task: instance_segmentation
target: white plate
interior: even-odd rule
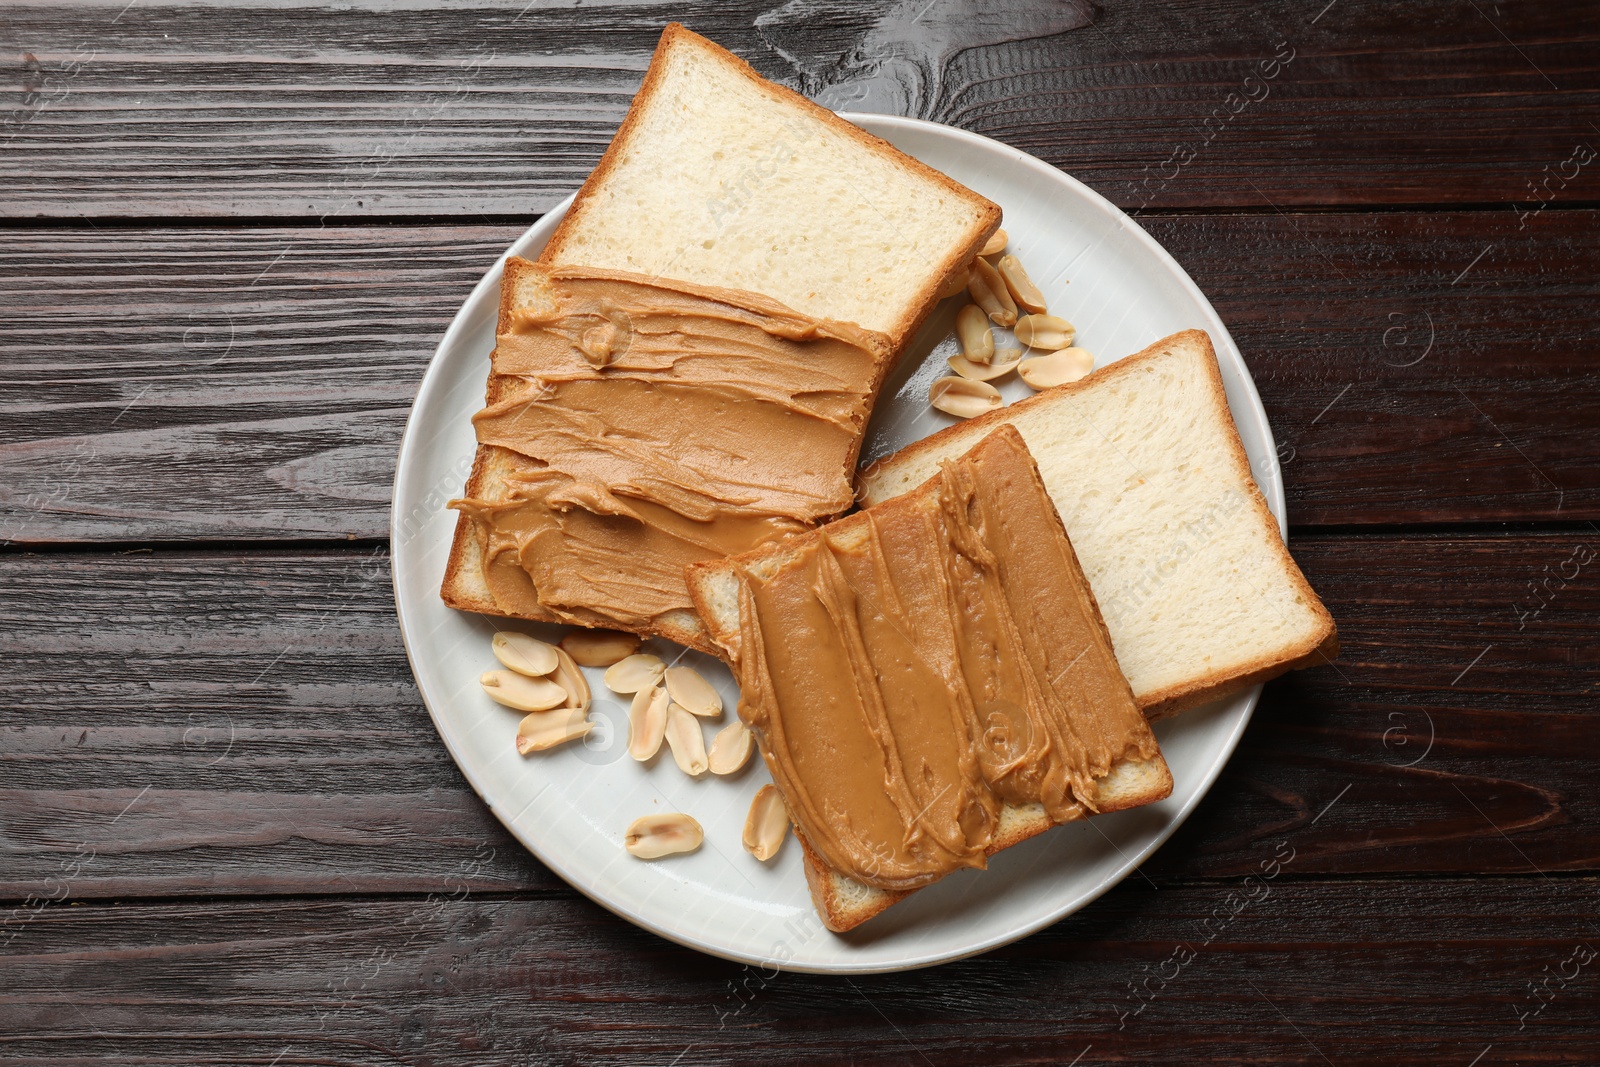
[[[744,854],[739,841],[748,801],[768,775],[757,759],[733,779],[690,780],[664,754],[645,767],[626,756],[626,706],[589,671],[599,726],[587,742],[524,759],[512,747],[519,715],[492,703],[476,684],[480,672],[494,665],[489,646],[496,621],[449,610],[440,600],[439,587],[457,514],[443,505],[461,492],[475,448],[470,417],[481,407],[495,324],[503,256],[482,279],[453,321],[425,374],[400,449],[393,505],[393,572],[400,625],[420,692],[450,752],[476,791],[517,838],[570,884],[610,910],[675,942],[737,961],[801,971],[855,973],[914,968],[968,956],[1015,940],[1070,914],[1116,884],[1166,840],[1201,799],[1233,751],[1260,691],[1188,713],[1156,728],[1176,786],[1166,802],[1053,830],[995,857],[988,872],[963,871],[930,887],[849,935],[829,934],[814,913],[793,841],[767,866]],[[847,118],[1001,204],[1012,244],[1056,312],[1077,324],[1081,343],[1106,362],[1184,328],[1205,328],[1215,344],[1234,417],[1273,511],[1283,524],[1284,498],[1266,415],[1234,343],[1205,297],[1160,246],[1123,213],[1084,185],[1022,152],[974,134],[918,120],[856,113]],[[926,407],[927,382],[946,373],[937,318],[885,389],[869,432],[865,460],[890,452],[952,421]],[[635,860],[620,846],[624,828],[638,815],[667,809],[690,812],[705,826],[706,844],[698,853],[651,863]],[[668,659],[680,654],[720,686],[732,717],[736,691],[728,672],[712,658],[652,641]],[[569,199],[534,224],[506,253],[535,257],[565,212]],[[1001,389],[1012,399],[1029,391],[1014,381]],[[556,629],[522,624],[519,628],[553,638]]]

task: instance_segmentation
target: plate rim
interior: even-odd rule
[[[969,958],[1021,940],[1083,909],[1120,883],[1163,846],[1209,794],[1253,718],[1264,685],[1259,684],[1231,698],[1246,701],[1231,730],[1220,741],[1196,788],[1150,841],[1133,855],[1114,845],[1123,860],[1121,866],[1066,902],[990,937],[958,949],[925,952],[894,961],[813,963],[773,959],[698,941],[618,901],[608,900],[574,876],[562,859],[525,837],[480,777],[480,769],[466,759],[453,725],[436,709],[424,684],[400,575],[400,563],[412,538],[401,536],[402,509],[397,506],[404,478],[420,445],[415,415],[426,399],[442,388],[444,357],[466,330],[469,309],[478,306],[489,289],[498,287],[505,262],[514,251],[560,223],[576,197],[576,191],[550,207],[507,246],[463,300],[429,360],[408,414],[397,455],[390,497],[390,575],[403,647],[418,693],[450,757],[471,788],[512,837],[576,891],[608,911],[670,942],[732,962],[797,973],[842,974],[891,973],[925,968]],[[1138,222],[1102,195],[1057,167],[993,138],[937,122],[891,115],[841,111],[838,116],[880,137],[882,128],[915,130],[962,142],[987,152],[1000,151],[1013,164],[1066,187],[1110,218],[1166,266],[1170,277],[1213,319],[1213,347],[1237,363],[1239,389],[1271,455],[1277,454],[1275,437],[1251,373],[1219,314],[1185,269]],[[1267,486],[1251,471],[1278,523],[1280,534],[1287,541],[1287,510],[1281,468],[1273,466]],[[1239,416],[1230,403],[1230,413],[1237,423]]]

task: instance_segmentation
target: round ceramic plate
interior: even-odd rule
[[[1172,796],[1159,804],[1060,827],[995,856],[988,871],[959,871],[845,936],[826,931],[811,905],[798,850],[791,841],[767,864],[741,850],[741,828],[751,797],[769,778],[759,758],[731,778],[688,778],[665,753],[643,766],[626,756],[626,705],[590,670],[596,728],[586,741],[524,759],[513,748],[519,715],[489,701],[476,680],[493,665],[489,637],[505,623],[445,608],[438,593],[457,515],[443,505],[462,490],[476,447],[470,418],[482,404],[496,320],[503,257],[486,274],[454,319],[427,370],[408,423],[400,452],[393,504],[393,573],[400,625],[420,692],[449,750],[476,791],[517,838],[565,880],[603,906],[675,942],[737,961],[798,971],[854,973],[913,968],[951,960],[1003,945],[1067,916],[1116,884],[1172,834],[1211,786],[1247,723],[1260,689],[1161,723],[1156,731],[1176,784]],[[1056,312],[1077,325],[1079,341],[1105,363],[1185,328],[1204,328],[1215,345],[1234,418],[1267,498],[1282,525],[1285,502],[1265,412],[1234,343],[1205,297],[1164,250],[1121,211],[1074,179],[1019,151],[978,135],[917,120],[861,114],[845,117],[1002,205],[1011,243]],[[951,306],[936,313],[881,394],[863,452],[864,461],[895,451],[953,421],[927,407],[927,383],[945,373]],[[622,832],[640,814],[676,810],[691,813],[705,826],[705,846],[696,853],[647,864],[623,851]],[[737,691],[726,669],[710,657],[651,640],[646,649],[695,666],[721,689],[731,720]],[[567,210],[568,200],[537,221],[506,253],[535,258]],[[556,627],[511,624],[549,640],[560,636]],[[1013,380],[1001,388],[1009,401],[1028,394],[1026,386]]]

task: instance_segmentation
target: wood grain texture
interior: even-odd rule
[[[525,0],[440,5],[234,1],[200,18],[187,3],[79,1],[8,6],[5,47],[12,72],[0,97],[0,212],[14,216],[311,216],[542,211],[581,183],[621,120],[664,22],[678,17],[740,53],[765,74],[801,88],[830,106],[918,115],[985,133],[1061,166],[1126,207],[1492,202],[1548,200],[1540,184],[1581,143],[1600,145],[1592,119],[1600,96],[1600,13],[1591,5],[1344,1],[1331,8],[1279,0],[1245,9],[1227,2],[1174,5],[1149,1],[1103,4],[1093,25],[1073,30],[1086,3],[902,3],[874,8],[838,0],[738,1],[693,10],[649,0],[629,5],[527,4]],[[1592,169],[1581,181],[1546,187],[1566,199],[1597,199]]]
[[[1587,356],[1600,325],[1600,212],[1492,212],[1469,214],[1307,214],[1146,218],[1141,221],[1186,268],[1217,309],[1243,352],[1272,423],[1289,497],[1290,521],[1305,525],[1473,521],[1594,520],[1600,511],[1600,368]]]
[[[798,975],[727,963],[668,944],[581,900],[446,898],[350,901],[195,902],[44,909],[13,940],[0,975],[0,1015],[8,1019],[5,1054],[19,1063],[453,1064],[1026,1063],[1349,1063],[1397,1065],[1577,1064],[1600,1043],[1600,969],[1593,880],[1511,879],[1301,882],[1282,876],[1250,883],[1153,888],[1132,879],[1076,915],[1012,947],[929,971],[845,979]]]
[[[363,227],[227,230],[50,230],[0,232],[0,488],[0,541],[386,537],[394,458],[416,383],[451,317],[482,272],[519,232],[507,226]],[[1600,211],[1549,211],[1523,221],[1513,211],[1410,215],[1385,213],[1146,216],[1143,222],[1209,294],[1246,356],[1279,441],[1292,521],[1300,525],[1600,518],[1600,370],[1587,356],[1600,323]]]
[[[387,553],[47,556],[3,559],[6,672],[22,671],[4,719],[0,799],[9,881],[36,863],[24,895],[79,895],[100,882],[145,894],[278,892],[292,885],[311,892],[439,890],[448,882],[482,888],[546,888],[561,885],[512,840],[469,788],[447,755],[417,694],[395,622]],[[71,606],[61,598],[62,583],[91,582],[94,589]]]
[[[759,0],[699,4],[401,0],[31,0],[0,14],[0,345],[0,1062],[23,1064],[740,1064],[744,1063],[1595,1064],[1600,1043],[1600,819],[1592,762],[1600,746],[1600,319],[1600,6],[1501,2],[1030,0]],[[922,116],[988,134],[1056,164],[1133,212],[1211,297],[1245,354],[1280,443],[1297,557],[1341,625],[1341,661],[1271,683],[1237,752],[1193,818],[1139,871],[1076,916],[998,952],[915,974],[826,979],[729,964],[669,944],[588,903],[510,838],[452,764],[419,699],[396,630],[385,550],[335,542],[386,537],[394,455],[418,380],[451,315],[522,224],[578,186],[613,135],[665,20],[678,17],[830,107]],[[1427,523],[1519,525],[1431,534]]]
[[[10,555],[0,559],[0,677],[10,698],[0,710],[0,895],[78,900],[201,892],[220,894],[556,890],[561,884],[508,837],[460,778],[419,703],[394,623],[386,558],[358,552],[163,553]],[[1311,536],[1292,547],[1341,627],[1341,661],[1272,683],[1241,748],[1191,824],[1150,864],[1162,878],[1243,877],[1292,832],[1296,875],[1600,871],[1600,812],[1592,787],[1592,755],[1600,746],[1600,535],[1539,534],[1515,537]]]
[[[384,536],[399,437],[424,369],[455,310],[519,230],[503,227],[213,231],[13,232],[0,236],[5,305],[0,420],[4,538],[16,540]]]
[[[1324,534],[1295,539],[1290,548],[1339,624],[1342,651],[1334,667],[1288,675],[1270,684],[1240,748],[1201,809],[1152,862],[1152,869],[1179,874],[1243,875],[1277,835],[1294,831],[1318,872],[1541,872],[1597,869],[1600,843],[1578,827],[1600,824],[1600,808],[1580,766],[1600,737],[1600,645],[1584,635],[1600,618],[1600,532],[1591,527],[1579,531],[1477,538]]]

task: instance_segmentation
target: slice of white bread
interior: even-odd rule
[[[888,336],[898,353],[934,305],[941,282],[967,264],[1000,223],[1000,207],[787,88],[769,82],[728,51],[677,24],[667,26],[628,116],[541,256],[541,262],[613,269],[761,293],[805,314],[859,325]]]
[[[689,589],[713,639],[736,662],[740,652],[740,566],[759,578],[768,578],[791,563],[802,550],[802,543],[807,537],[826,536],[837,551],[864,551],[871,536],[866,515],[858,513],[835,522],[810,535],[800,535],[732,559],[692,565],[688,570]],[[803,852],[803,867],[816,909],[830,931],[845,932],[874,917],[916,890],[890,890],[869,886],[826,864],[796,825],[795,834]],[[1112,763],[1107,773],[1094,781],[1097,815],[1149,804],[1169,796],[1174,782],[1165,761],[1157,751],[1151,758],[1124,758]],[[1078,803],[1066,818],[1053,820],[1041,804],[1002,805],[998,825],[985,852],[990,856],[1041,833],[1062,822],[1074,821],[1092,814]],[[887,509],[935,508],[936,484],[924,491],[908,494],[873,509],[880,516]],[[1096,615],[1092,590],[1085,590],[1091,615]]]
[[[868,506],[898,496],[923,483],[945,458],[961,455],[1002,422],[1022,432],[1062,519],[1106,622],[1120,665],[1146,715],[1157,720],[1299,668],[1333,661],[1339,653],[1335,623],[1291,558],[1256,483],[1233,421],[1210,339],[1202,330],[1174,334],[1091,375],[941,431],[869,466],[859,476],[860,497]]]

